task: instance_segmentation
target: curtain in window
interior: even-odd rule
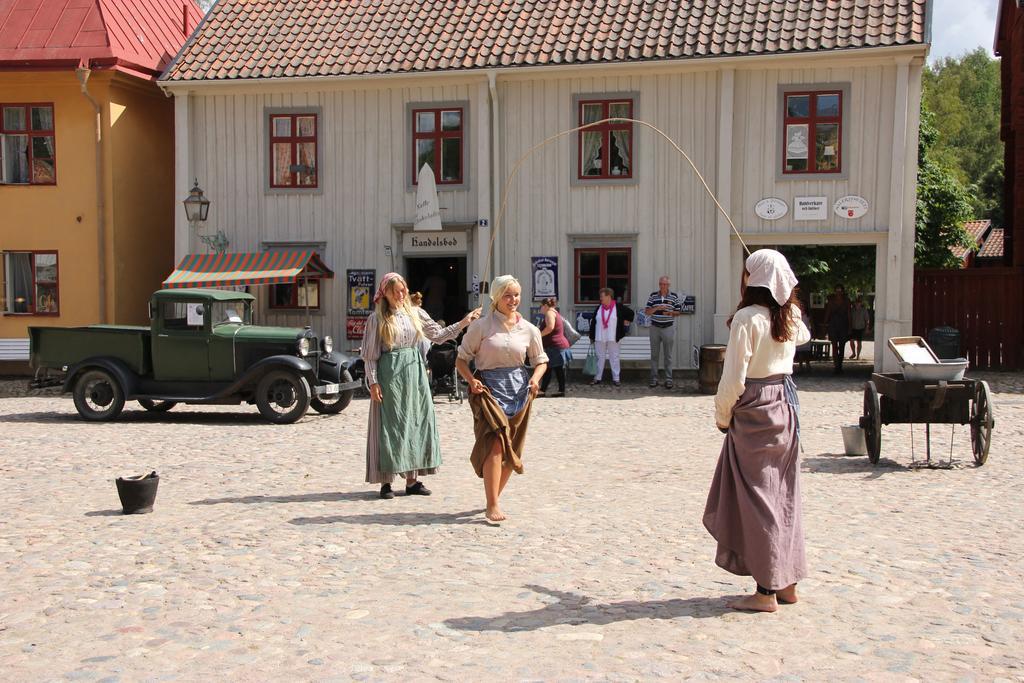
[[[599,132],[583,131],[583,158],[581,167],[583,175],[599,175],[601,171],[600,167],[601,133]]]
[[[631,161],[629,145],[629,131],[612,131],[611,135],[623,167],[626,174],[630,173],[631,169],[630,165]]]
[[[30,306],[33,299],[33,279],[31,262],[32,254],[24,253],[11,253],[6,255],[6,262],[9,285],[10,289],[8,299],[9,311],[17,313],[25,313],[30,312]]]
[[[0,135],[0,142],[2,161],[2,169],[0,169],[0,181],[7,183],[29,183],[28,156],[28,135]]]

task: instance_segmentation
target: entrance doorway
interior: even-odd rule
[[[467,260],[465,256],[452,257],[406,257],[406,277],[410,292],[420,291],[423,295],[423,307],[432,318],[437,321],[443,320],[447,324],[451,324],[461,319],[468,312],[467,271]]]
[[[844,367],[869,372],[875,367],[875,356],[878,351],[875,347],[876,249],[875,245],[852,245],[820,244],[816,245],[781,245],[774,247],[785,255],[798,278],[802,307],[810,314],[812,338],[816,340],[812,346],[816,360],[829,360],[833,347],[824,343],[829,337],[829,317],[836,315],[832,304],[837,288],[842,287],[848,300],[845,329],[849,330],[849,340],[844,346]],[[852,329],[856,324],[865,326],[859,334],[854,334]],[[854,313],[852,309],[859,300],[860,311]]]

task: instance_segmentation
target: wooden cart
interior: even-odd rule
[[[860,419],[860,426],[864,429],[869,460],[875,465],[881,456],[881,425],[898,424],[924,424],[926,428],[927,458],[931,462],[931,424],[951,424],[951,431],[955,431],[955,425],[969,425],[974,462],[980,466],[987,462],[994,423],[991,395],[988,384],[984,381],[965,378],[961,380],[906,380],[902,373],[886,374],[875,373],[865,385],[863,415]],[[952,464],[952,436],[951,432],[950,459]]]

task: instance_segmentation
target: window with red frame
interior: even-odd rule
[[[631,178],[633,174],[633,123],[625,121],[610,121],[580,131],[578,141],[579,179],[612,179]],[[587,100],[579,102],[578,120],[580,126],[616,117],[633,118],[633,100],[622,100]]]
[[[426,163],[433,170],[437,184],[463,184],[464,113],[462,108],[413,109],[413,154],[414,166],[412,170],[413,184],[418,184],[418,172]]]
[[[622,247],[617,248],[580,248],[575,250],[575,303],[579,304],[592,303],[596,305],[599,301],[599,289],[606,287],[613,289],[616,298],[624,303],[631,303],[631,249]]]
[[[0,104],[0,180],[0,184],[28,184],[51,185],[56,183],[54,117],[53,104]]]
[[[822,91],[818,92],[788,92],[784,94],[783,169],[784,174],[829,173],[841,173],[841,156],[843,95],[841,91]]]
[[[58,257],[57,252],[29,252],[4,252],[3,257],[3,288],[4,294],[3,311],[10,314],[59,315],[59,290]]]
[[[314,113],[301,113],[297,114],[270,114],[270,141],[271,179],[270,186],[274,188],[316,188],[318,184],[317,138],[318,134],[318,116]]]
[[[312,310],[320,310],[320,279],[312,279],[307,282],[300,282],[292,284],[272,285],[271,290],[269,308],[274,309],[304,309],[308,306]]]

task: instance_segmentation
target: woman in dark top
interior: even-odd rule
[[[543,377],[539,396],[547,396],[546,392],[551,380],[552,374],[557,378],[559,391],[552,396],[561,397],[565,395],[565,385],[566,381],[565,368],[571,359],[570,344],[564,333],[564,321],[557,307],[557,300],[553,298],[549,298],[542,300],[540,309],[544,319],[541,329],[543,348],[549,359],[548,369]]]
[[[834,366],[834,374],[838,375],[843,373],[843,361],[846,344],[850,335],[850,302],[842,285],[837,285],[826,309],[826,319],[829,339],[831,343]]]

